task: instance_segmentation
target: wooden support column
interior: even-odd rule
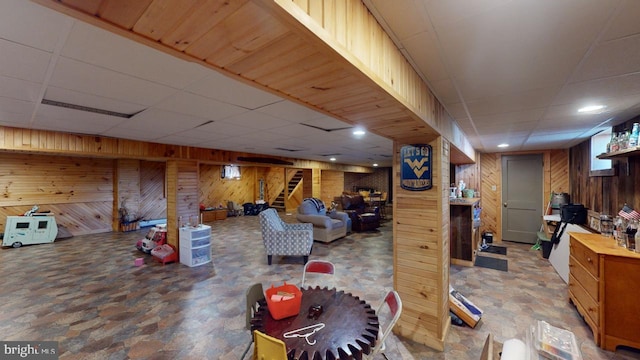
[[[449,171],[449,142],[441,136],[430,142],[421,142],[432,146],[431,170],[432,174],[432,188],[424,191],[411,191],[400,188],[401,165],[400,160],[400,150],[403,145],[418,144],[394,141],[393,186],[394,190],[393,211],[394,284],[394,288],[398,291],[403,302],[403,312],[394,330],[396,334],[443,352],[446,337],[450,327],[448,297],[449,275],[449,209],[448,205]]]
[[[199,221],[199,202],[198,191],[199,169],[198,162],[189,160],[169,160],[166,162],[167,180],[167,233],[168,243],[175,246],[179,249],[179,218],[185,225],[191,219]]]
[[[315,198],[321,198],[322,193],[321,192],[321,185],[322,181],[321,176],[321,169],[317,168],[313,168],[312,170],[311,168],[312,174],[312,196]]]
[[[321,168],[312,168],[310,169],[303,169],[303,197],[306,198],[310,197],[321,198]]]

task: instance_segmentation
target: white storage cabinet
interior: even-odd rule
[[[201,224],[196,227],[186,226],[180,228],[180,262],[190,267],[200,266],[211,262],[211,226]]]

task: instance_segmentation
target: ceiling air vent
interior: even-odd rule
[[[302,123],[299,124],[301,125],[313,128],[327,132],[331,132],[336,131],[350,129],[353,127],[351,126],[336,128],[323,128],[318,126]]]
[[[42,99],[41,103],[47,105],[82,111],[100,114],[104,115],[124,118],[128,119],[143,111],[143,110],[136,112],[130,114],[101,109],[95,108],[79,105],[45,99]]]

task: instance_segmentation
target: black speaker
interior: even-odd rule
[[[576,224],[580,225],[586,223],[587,217],[587,209],[581,204],[567,204],[560,207],[561,214],[561,221],[565,223]]]

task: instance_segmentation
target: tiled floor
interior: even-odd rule
[[[79,236],[49,244],[26,246],[18,249],[4,248],[0,250],[0,266],[3,276],[0,292],[0,340],[58,340],[62,359],[238,359],[249,340],[249,332],[244,328],[245,316],[244,291],[251,283],[260,282],[267,286],[285,281],[300,283],[302,259],[274,257],[274,265],[267,266],[257,217],[239,217],[210,223],[213,227],[213,264],[192,269],[180,264],[161,265],[135,249],[134,244],[146,231]],[[640,350],[619,350],[615,353],[601,350],[594,345],[591,332],[568,302],[566,286],[548,263],[526,245],[507,243],[509,272],[453,266],[450,271],[452,285],[485,311],[482,321],[475,329],[452,326],[444,352],[433,351],[425,346],[391,336],[386,353],[389,359],[478,359],[484,340],[492,332],[498,341],[514,338],[524,339],[526,328],[537,319],[571,330],[578,338],[584,359],[640,359]],[[387,221],[378,233],[354,234],[330,244],[316,243],[311,258],[330,259],[338,269],[333,285],[350,291],[376,306],[384,292],[393,286],[391,222]],[[138,257],[145,257],[145,265],[135,268],[133,260]]]

